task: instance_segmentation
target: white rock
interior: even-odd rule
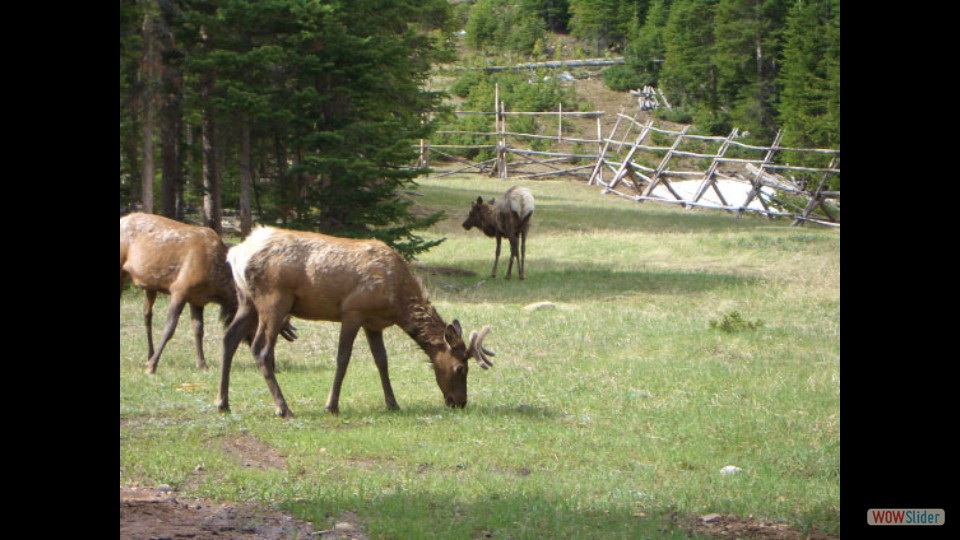
[[[725,475],[730,475],[738,473],[742,471],[742,469],[738,467],[732,465],[728,465],[720,469],[720,474]]]
[[[524,307],[525,310],[530,311],[536,311],[544,309],[555,309],[558,307],[554,303],[547,301],[543,301],[530,304]]]

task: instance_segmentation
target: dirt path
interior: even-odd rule
[[[312,524],[279,512],[271,511],[244,504],[223,504],[194,499],[183,501],[179,500],[174,492],[164,489],[120,485],[120,540],[156,540],[171,539],[213,540],[236,539],[279,540],[308,539],[367,540],[354,515],[341,516],[339,520],[326,530],[315,531]]]

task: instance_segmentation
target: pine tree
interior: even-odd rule
[[[717,67],[713,62],[714,39],[713,21],[716,2],[704,0],[675,0],[672,5],[667,25],[664,31],[665,56],[661,77],[661,81],[668,91],[673,105],[693,108],[702,108],[714,113],[718,108]]]
[[[570,0],[570,10],[571,16],[569,25],[573,35],[594,45],[597,56],[609,48],[618,48],[625,45],[628,33],[638,19],[642,19],[646,12],[648,0]]]
[[[785,36],[782,70],[779,79],[783,89],[778,109],[780,122],[785,132],[784,145],[810,148],[815,147],[838,148],[840,144],[840,11],[839,0],[810,0],[796,4],[790,9]],[[798,163],[823,165],[823,156],[797,157]]]
[[[183,51],[184,89],[183,116],[189,134],[203,126],[206,222],[218,225],[221,177],[225,198],[245,207],[250,194],[265,221],[284,220],[285,225],[342,235],[384,238],[410,257],[438,242],[425,242],[413,232],[436,221],[441,216],[415,217],[404,194],[421,171],[407,166],[415,161],[414,143],[431,131],[425,115],[438,107],[438,95],[420,90],[439,50],[437,38],[448,17],[449,5],[441,0],[421,2],[360,0],[343,3],[306,3],[295,0],[224,0],[215,4],[199,0],[172,1],[184,15],[169,32]],[[130,124],[134,115],[121,104],[121,121]],[[121,68],[121,99],[125,86],[123,64]],[[184,152],[180,159],[181,166],[193,152]],[[121,4],[121,28],[125,6]]]
[[[648,85],[657,86],[659,82],[660,69],[666,54],[666,46],[663,35],[669,16],[671,0],[653,0],[648,9],[642,23],[630,31],[630,38],[624,52],[625,65],[637,74],[642,81],[640,85]]]
[[[752,132],[758,140],[767,142],[772,139],[777,127],[775,118],[776,80],[778,73],[778,57],[780,53],[780,34],[784,25],[787,8],[787,0],[720,0],[717,6],[715,21],[715,38],[713,62],[717,66],[718,86],[718,97],[721,107],[729,111],[734,121],[741,130]]]

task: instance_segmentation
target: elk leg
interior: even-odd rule
[[[491,274],[491,278],[495,278],[499,259],[501,250],[501,235],[498,233],[496,236],[496,241],[495,260]]]
[[[221,371],[221,378],[219,392],[215,404],[220,412],[229,412],[229,401],[228,396],[230,372],[233,357],[241,341],[249,335],[259,321],[256,312],[249,304],[243,303],[224,334],[223,343],[223,353]]]
[[[163,335],[159,346],[148,362],[147,373],[151,374],[155,373],[158,361],[167,343],[175,333],[179,318],[186,303],[184,299],[175,296],[171,296],[170,305],[168,309],[166,322]]]
[[[525,230],[521,232],[521,251],[520,258],[518,262],[519,268],[519,279],[524,281],[525,277],[525,250],[526,240],[527,234]]]
[[[519,261],[517,240],[516,236],[509,236],[510,248],[510,256],[507,274],[506,273],[505,279],[511,279],[513,265],[514,259],[518,259],[518,271],[519,269]]]
[[[203,314],[204,309],[203,306],[190,305],[192,326],[194,333],[197,358],[197,365],[198,369],[205,370],[207,367],[205,360],[203,348],[204,327]]]
[[[256,310],[260,319],[256,334],[252,343],[252,350],[255,357],[260,371],[275,402],[277,415],[286,418],[294,417],[287,404],[275,376],[275,347],[279,334],[285,323],[293,302],[293,298],[287,298],[282,295],[276,295],[255,300]]]
[[[335,377],[326,405],[326,410],[332,414],[338,414],[339,410],[338,403],[343,380],[345,376],[352,352],[354,341],[359,331],[359,325],[349,324],[344,321],[341,325],[338,347],[337,362]]]
[[[384,393],[387,408],[391,410],[399,410],[400,408],[394,395],[389,377],[387,355],[383,340],[383,336],[382,331],[378,331],[365,329],[366,337],[374,358],[375,363],[378,369]]]
[[[157,297],[157,292],[153,290],[145,290],[145,298],[143,314],[148,346],[148,360],[154,356],[154,345],[152,335],[152,312],[153,306]]]
[[[290,418],[294,415],[287,405],[275,376],[275,347],[280,328],[271,324],[264,324],[262,320],[253,344],[254,352],[256,356],[258,367],[275,401],[277,415],[284,418]]]

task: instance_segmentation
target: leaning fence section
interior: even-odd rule
[[[492,116],[493,131],[438,131],[439,136],[465,135],[484,144],[435,144],[421,140],[419,166],[430,166],[431,154],[453,163],[453,167],[435,173],[435,178],[472,171],[504,179],[531,179],[566,175],[598,187],[605,193],[641,202],[648,201],[679,205],[688,208],[707,208],[742,214],[746,212],[791,219],[793,225],[811,223],[839,227],[839,191],[830,189],[830,178],[840,175],[840,151],[832,149],[803,149],[782,146],[783,133],[779,131],[769,146],[750,145],[742,141],[744,135],[736,127],[725,137],[690,134],[690,125],[671,130],[655,126],[653,121],[642,121],[619,112],[608,135],[601,133],[605,113],[564,111],[562,105],[554,112],[528,112],[508,111],[497,90],[495,111],[456,111],[457,116],[476,115]],[[539,134],[511,130],[511,119],[534,116],[540,120]],[[576,134],[595,124],[596,138]],[[482,159],[464,157],[464,152],[481,154]]]

